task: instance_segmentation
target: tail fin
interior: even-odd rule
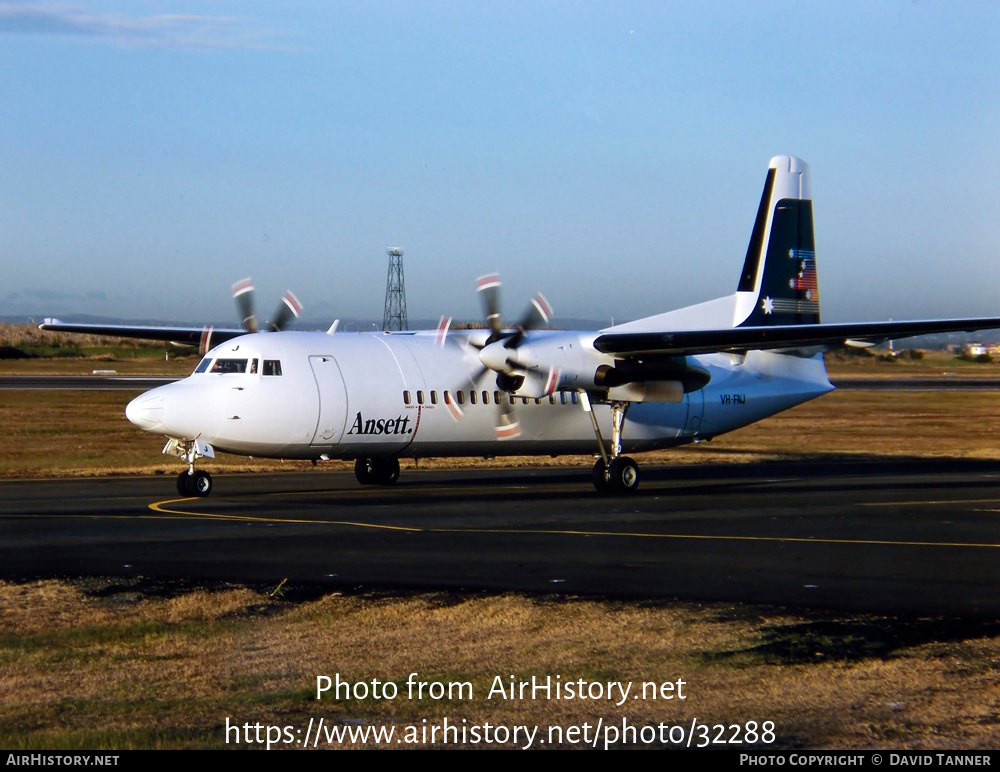
[[[763,192],[736,295],[734,326],[756,326],[802,324],[818,324],[820,319],[811,194],[808,164],[800,159],[789,156],[778,156],[771,159]]]

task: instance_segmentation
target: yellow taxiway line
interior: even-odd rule
[[[149,509],[159,513],[207,519],[251,523],[329,525],[418,533],[514,534],[615,537],[680,540],[735,541],[848,545],[965,548],[1000,548],[1000,544],[955,542],[877,540],[871,539],[844,539],[801,537],[657,533],[619,531],[598,531],[559,529],[526,529],[411,527],[338,520],[317,520],[281,518],[270,518],[246,515],[232,515],[192,512],[167,507],[184,502],[198,502],[198,498],[185,498],[156,502],[148,505]]]

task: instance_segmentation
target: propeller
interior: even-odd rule
[[[539,292],[530,302],[528,308],[512,331],[504,331],[500,306],[500,288],[502,284],[498,273],[481,276],[476,282],[488,328],[491,330],[491,335],[487,342],[487,346],[499,340],[505,340],[505,347],[517,349],[526,332],[547,325],[553,313],[552,309],[543,295]]]
[[[500,288],[502,284],[498,273],[481,276],[476,283],[490,335],[484,344],[470,344],[479,350],[479,359],[483,366],[471,379],[475,387],[488,371],[496,372],[496,388],[508,394],[508,398],[499,400],[496,433],[498,439],[512,439],[521,433],[510,393],[516,391],[523,385],[528,368],[517,360],[517,349],[524,341],[527,332],[545,326],[552,317],[552,309],[542,294],[537,294],[531,301],[528,308],[514,327],[507,329],[503,327],[500,299]],[[551,371],[546,379],[547,393],[551,393],[555,383]],[[446,334],[447,327],[442,331],[439,326],[439,336]]]
[[[258,323],[254,308],[254,288],[251,278],[245,278],[232,286],[232,292],[241,320],[241,326],[249,333],[254,333],[258,331]],[[290,290],[285,293],[274,315],[274,320],[267,324],[267,329],[271,331],[280,331],[286,328],[289,323],[300,316],[302,309],[302,305],[295,295]]]
[[[504,329],[500,308],[499,291],[501,284],[499,274],[490,274],[477,280],[477,290],[480,295],[491,334],[480,351],[479,358],[485,367],[497,373],[497,387],[509,392],[518,390],[523,383],[528,366],[518,361],[517,350],[523,342],[527,332],[547,325],[553,314],[551,306],[540,292],[532,299],[527,309],[513,329]]]

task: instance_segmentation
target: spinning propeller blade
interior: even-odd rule
[[[502,334],[499,292],[501,285],[499,274],[494,273],[477,278],[477,291],[480,295],[488,328],[492,331],[491,341]]]
[[[302,309],[302,305],[294,294],[290,290],[285,293],[276,311],[274,321],[270,322],[268,326],[271,331],[280,331],[286,328],[291,321],[299,317]]]
[[[250,333],[258,332],[258,323],[255,311],[254,292],[254,286],[251,278],[246,278],[232,285],[232,294],[237,307],[243,329]],[[289,290],[284,296],[275,313],[274,321],[268,323],[267,329],[273,331],[280,331],[286,328],[291,321],[301,315],[302,305],[293,293]]]
[[[259,329],[254,309],[254,288],[251,278],[246,278],[232,285],[232,294],[237,306],[238,312],[241,319],[241,326],[249,333],[255,333]]]

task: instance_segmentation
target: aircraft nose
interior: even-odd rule
[[[162,419],[164,403],[162,396],[146,393],[133,400],[126,406],[125,413],[127,419],[135,425],[146,431],[157,431],[162,425]]]

